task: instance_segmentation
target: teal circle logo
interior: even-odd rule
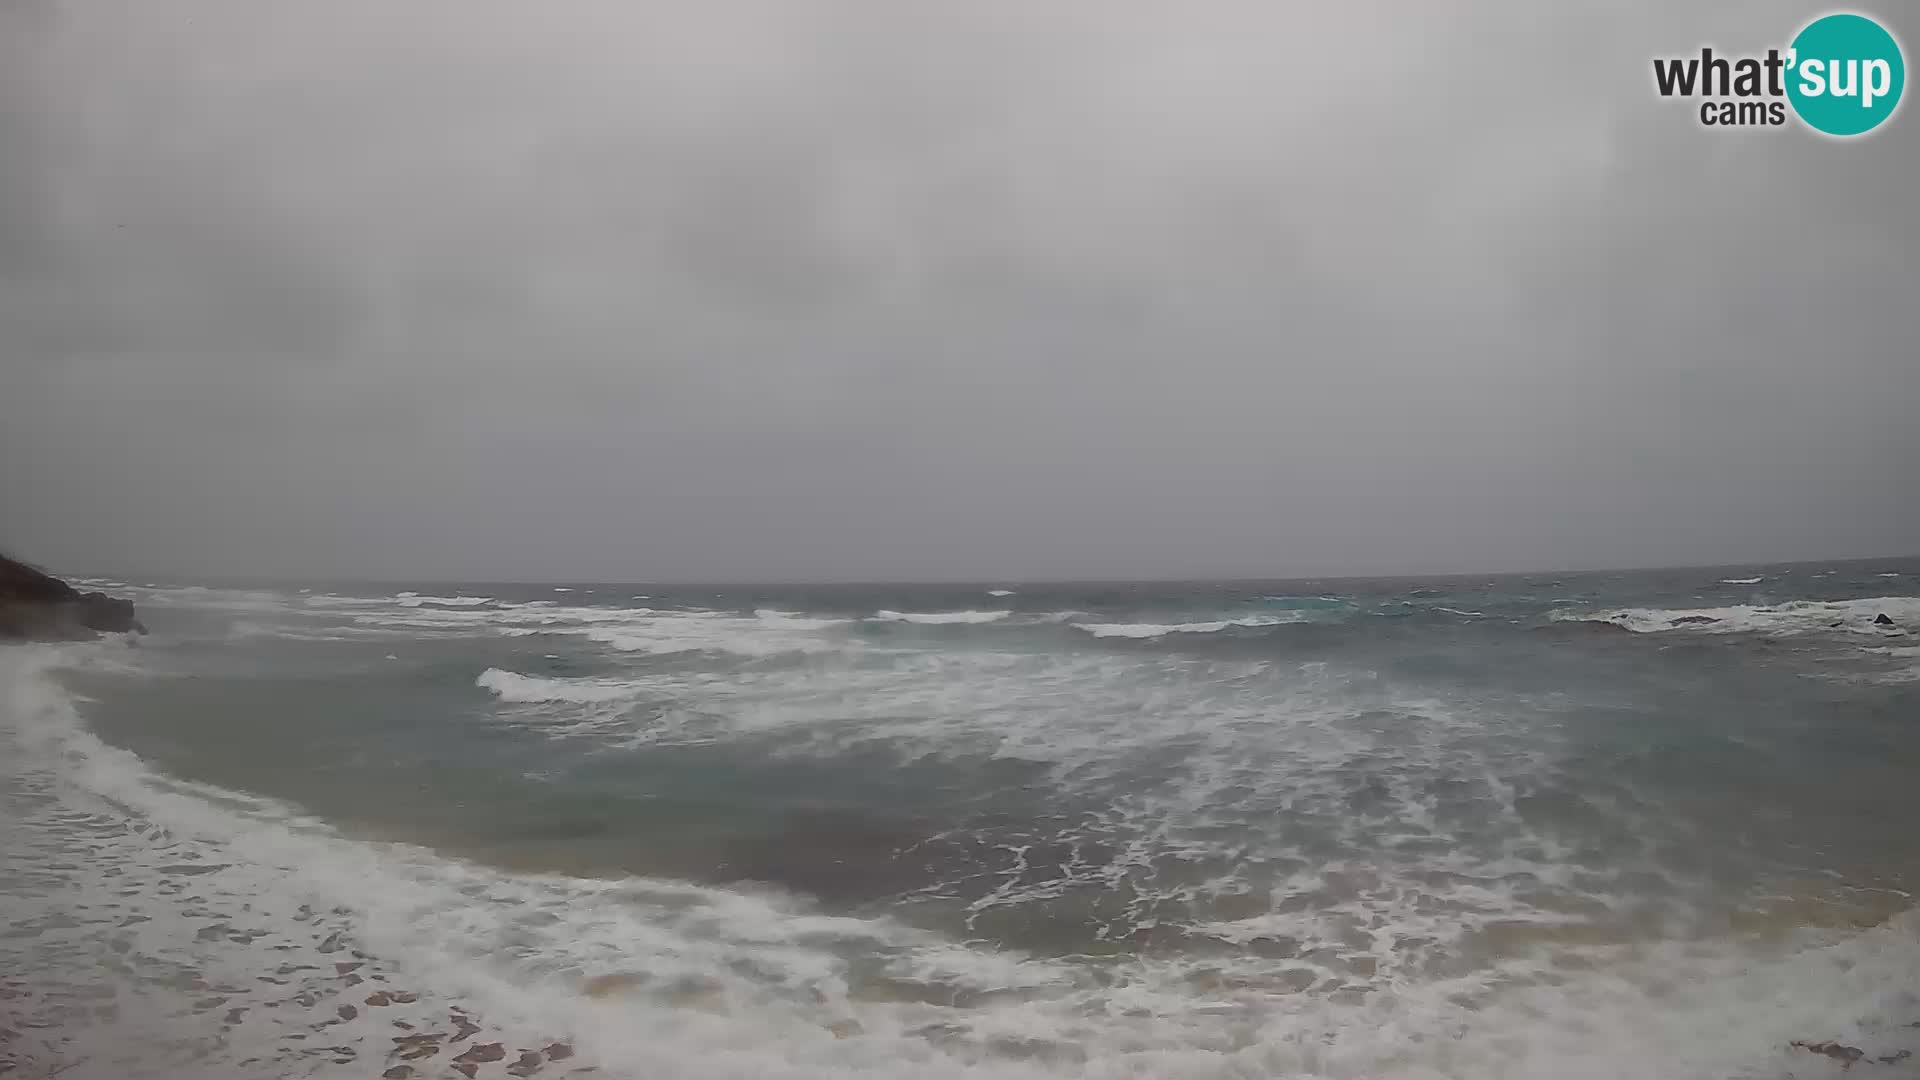
[[[1803,27],[1791,42],[1787,94],[1794,110],[1807,125],[1827,135],[1844,137],[1863,134],[1879,126],[1897,110],[1905,84],[1904,56],[1896,39],[1875,20],[1851,12],[1825,15]]]

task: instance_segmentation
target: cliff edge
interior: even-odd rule
[[[73,640],[90,638],[102,633],[147,632],[137,618],[132,602],[97,592],[82,593],[65,582],[0,553],[0,640]]]

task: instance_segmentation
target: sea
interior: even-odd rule
[[[69,1078],[574,1076],[701,1080],[1159,1078],[1765,1078],[1920,1074],[1920,562],[1913,560],[1413,579],[1053,584],[658,586],[597,583],[79,581],[136,600],[148,636],[0,649],[0,1073]]]

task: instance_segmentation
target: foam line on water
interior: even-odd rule
[[[47,669],[114,654],[107,646],[0,656],[12,771],[52,777],[47,829],[82,813],[102,835],[64,875],[117,868],[155,886],[111,901],[134,905],[133,954],[206,971],[235,986],[284,962],[272,948],[301,940],[300,907],[322,912],[396,979],[441,1003],[464,1002],[522,1040],[566,1036],[610,1075],[809,1078],[920,1073],[933,1077],[1476,1077],[1805,1076],[1829,1064],[1787,1049],[1788,1039],[1835,1039],[1890,1053],[1920,1008],[1920,950],[1911,913],[1866,931],[1785,926],[1764,936],[1601,941],[1576,933],[1616,897],[1541,831],[1508,830],[1507,851],[1473,849],[1458,814],[1515,814],[1516,793],[1551,778],[1554,727],[1509,722],[1552,702],[1440,700],[1333,666],[1006,652],[829,658],[819,666],[739,672],[667,670],[633,680],[724,710],[739,735],[803,732],[817,753],[843,738],[894,740],[909,752],[994,753],[1047,763],[1064,792],[1130,791],[1075,826],[1114,852],[1068,868],[1096,888],[1133,884],[1154,904],[1208,892],[1244,896],[1246,912],[1193,927],[1236,949],[1050,960],[958,941],[892,921],[828,916],[793,898],[646,880],[601,881],[502,873],[414,848],[354,839],[271,800],[175,781],[90,733]],[[1222,858],[1216,836],[1286,812],[1333,830],[1346,857],[1310,859],[1280,842]],[[1074,883],[1010,872],[978,910],[984,920],[1033,891]],[[248,1042],[269,998],[256,998],[220,1062],[283,1048],[279,1034]],[[1463,931],[1504,943],[1478,967],[1418,962],[1455,955]],[[1180,766],[1148,785],[1127,771],[1175,752]],[[190,912],[247,912],[237,932],[199,939],[217,921]],[[167,1020],[218,1028],[217,1015],[190,1013]]]
[[[911,623],[925,625],[974,625],[1002,621],[1012,614],[1011,609],[989,610],[967,610],[936,612],[906,612],[883,609],[876,612],[872,617],[874,621]]]
[[[1679,632],[1713,634],[1754,633],[1783,634],[1823,633],[1833,630],[1879,634],[1897,632],[1899,628],[1920,627],[1920,597],[1893,595],[1843,600],[1801,600],[1772,605],[1740,605],[1706,608],[1622,608],[1589,613],[1563,609],[1552,614],[1559,621],[1579,620],[1611,622],[1638,633]],[[1875,621],[1883,614],[1896,624],[1892,629]]]
[[[1296,615],[1258,615],[1210,621],[1165,624],[1145,623],[1075,623],[1076,628],[1098,638],[1125,638],[1140,639],[1155,638],[1171,634],[1200,634],[1215,633],[1231,628],[1257,628],[1301,622],[1304,616]]]

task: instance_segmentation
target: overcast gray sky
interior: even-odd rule
[[[1802,4],[1294,2],[429,0],[9,0],[0,24],[0,544],[61,569],[183,574],[620,580],[1313,575],[1825,558],[1920,552],[1920,118],[1911,102],[1879,134],[1843,143],[1792,130],[1717,133],[1651,91],[1651,56],[1780,46],[1818,7]],[[1913,8],[1876,5],[1909,49],[1920,39]]]

